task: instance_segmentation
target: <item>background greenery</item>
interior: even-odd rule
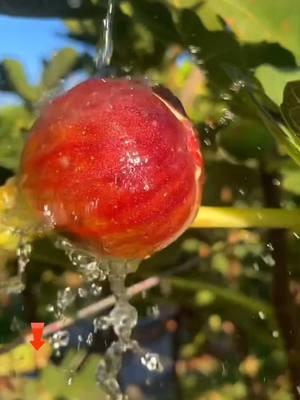
[[[209,206],[298,208],[300,201],[300,80],[300,30],[299,26],[300,4],[298,0],[130,0],[118,2],[114,23],[114,51],[112,63],[114,74],[145,77],[169,87],[181,100],[198,129],[206,164],[206,178],[204,204]],[[187,232],[174,244],[142,265],[129,284],[166,271],[174,271],[174,267],[191,260],[192,267],[175,276],[165,278],[165,284],[148,293],[147,299],[139,295],[133,300],[142,316],[148,316],[152,305],[175,310],[171,318],[162,319],[164,330],[172,333],[174,372],[171,379],[176,392],[170,398],[198,400],[224,400],[255,399],[288,400],[300,398],[300,306],[299,234],[295,231],[256,229],[194,229]],[[78,75],[89,77],[96,73],[93,58],[88,54],[80,54],[71,48],[64,48],[44,61],[44,70],[37,85],[30,84],[20,63],[12,59],[0,60],[0,91],[16,93],[22,101],[21,105],[14,104],[0,108],[0,177],[2,183],[16,173],[24,140],[43,103]],[[37,356],[29,346],[25,345],[0,355],[0,399],[84,399],[99,399],[101,395],[95,383],[94,371],[100,349],[83,351],[84,361],[78,368],[72,385],[66,385],[66,372],[73,368],[77,352],[71,350],[62,362],[50,357],[52,351],[47,347]],[[34,242],[34,250],[26,275],[26,290],[19,296],[0,295],[0,338],[3,345],[11,342],[33,320],[52,321],[46,307],[55,301],[57,291],[67,286],[76,291],[81,284],[80,278],[72,265],[47,239]],[[64,0],[30,0],[26,2],[0,0],[0,13],[17,16],[56,17],[65,19],[69,37],[94,46],[101,46],[101,25],[99,21],[105,12],[105,0],[85,0],[72,7],[72,2]],[[15,252],[2,249],[1,254],[1,281],[15,275]],[[86,301],[78,300],[70,314],[78,307],[99,299],[91,296]],[[145,397],[131,386],[132,400]],[[42,372],[33,379],[29,375],[38,369]],[[162,398],[167,399],[167,389]]]

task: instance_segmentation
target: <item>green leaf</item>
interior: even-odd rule
[[[299,170],[293,170],[287,169],[289,170],[283,170],[282,173],[283,180],[282,181],[282,185],[285,190],[296,195],[300,196],[300,174]]]
[[[32,123],[32,115],[22,107],[9,107],[0,109],[0,165],[8,169],[16,170],[18,166],[21,152],[23,147],[24,139],[24,131],[27,131],[30,127]]]
[[[55,87],[59,84],[60,80],[64,78],[67,74],[71,72],[71,71],[79,60],[79,55],[74,49],[70,48],[65,48],[56,53],[53,57],[47,64],[44,70],[42,78],[42,82],[46,89],[51,89]]]
[[[210,13],[216,17],[221,16],[236,34],[241,41],[246,42],[259,42],[263,41],[272,42],[277,42],[286,48],[293,52],[298,62],[300,61],[300,49],[299,45],[300,39],[299,19],[300,9],[300,2],[297,0],[265,0],[261,1],[245,0],[241,1],[233,0],[206,0],[203,6],[199,10],[200,15]]]
[[[286,151],[293,160],[300,166],[300,138],[292,130],[285,126],[283,122],[278,115],[274,115],[265,105],[262,101],[257,99],[255,95],[248,90],[249,96],[253,103],[256,107],[257,114],[265,125],[269,130],[277,141],[279,145],[283,146]],[[266,104],[269,99],[263,93],[259,93],[261,99],[264,99],[264,95],[266,98]]]
[[[2,62],[2,66],[4,73],[4,79],[6,79],[9,85],[10,90],[15,92],[22,98],[27,102],[31,103],[35,103],[40,97],[42,93],[42,90],[40,86],[34,86],[29,84],[24,70],[22,64],[15,60],[7,59]]]
[[[269,65],[262,65],[256,69],[255,74],[256,78],[260,81],[266,94],[279,106],[282,102],[283,98],[283,91],[285,86],[288,82],[293,80],[300,79],[300,69],[288,70],[281,70],[273,67]]]
[[[96,45],[98,39],[99,33],[99,27],[97,27],[96,22],[93,20],[79,20],[71,19],[73,20],[68,20],[64,22],[69,31],[67,36],[73,39],[81,41],[89,44]]]
[[[283,101],[281,105],[281,110],[284,117],[287,123],[292,130],[296,138],[300,141],[300,80],[296,81],[293,81],[286,84],[283,95]]]
[[[48,366],[38,378],[34,380],[27,380],[22,397],[25,400],[30,400],[34,398],[40,398],[42,392],[47,399],[63,399],[67,400],[82,399],[88,392],[88,399],[93,400],[104,400],[106,396],[96,383],[95,375],[99,361],[99,356],[92,354],[79,370],[72,376],[72,371],[75,371],[80,363],[86,355],[82,352],[70,351],[64,359],[61,365],[57,366],[52,364]],[[71,376],[72,380],[71,384],[68,384],[68,380]]]

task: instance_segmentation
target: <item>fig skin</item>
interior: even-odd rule
[[[196,215],[201,198],[203,179],[203,161],[195,131],[191,123],[176,105],[177,101],[173,102],[164,99],[145,83],[121,78],[117,79],[89,79],[56,98],[45,106],[33,127],[23,151],[20,168],[19,187],[27,202],[40,217],[52,225],[58,231],[68,235],[76,241],[101,255],[119,259],[142,259],[165,247],[176,239],[190,224]]]

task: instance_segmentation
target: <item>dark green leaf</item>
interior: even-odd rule
[[[183,10],[180,14],[179,22],[178,26],[185,45],[194,55],[198,62],[203,63],[204,69],[208,72],[210,79],[210,84],[217,85],[221,88],[229,88],[232,79],[228,76],[228,67],[233,66],[238,67],[246,73],[245,64],[242,55],[240,46],[231,32],[225,31],[208,31],[196,13],[189,10]]]
[[[272,43],[262,42],[256,44],[246,43],[242,48],[245,55],[248,68],[254,68],[262,64],[269,64],[281,68],[291,68],[296,67],[296,62],[295,58],[292,53],[281,46],[277,43]]]
[[[133,6],[133,14],[137,21],[141,23],[151,31],[156,36],[158,40],[169,43],[175,43],[181,41],[177,31],[170,12],[167,7],[162,4],[158,2],[142,2],[139,0],[132,0],[131,2]]]
[[[252,93],[248,91],[249,95],[256,107],[257,113],[260,118],[267,128],[273,135],[279,144],[284,147],[286,151],[295,162],[300,166],[300,137],[293,132],[292,130],[288,129],[280,119],[280,116],[273,115],[271,111]],[[264,97],[263,93],[259,93],[262,100]]]
[[[281,110],[284,117],[287,123],[300,141],[300,81],[293,81],[288,83],[285,87],[283,95],[283,101],[281,105]]]

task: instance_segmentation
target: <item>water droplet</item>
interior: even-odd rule
[[[231,91],[238,93],[242,88],[246,87],[246,85],[245,81],[241,80],[238,80],[234,81],[230,88]]]
[[[163,367],[161,363],[158,355],[154,353],[149,353],[151,352],[147,353],[143,356],[141,357],[141,361],[144,366],[150,371],[155,372],[161,372],[163,371]]]
[[[32,245],[29,243],[24,239],[22,239],[17,250],[17,256],[18,270],[18,274],[21,278],[25,271],[25,269],[30,260],[30,256],[32,251]]]
[[[201,50],[199,46],[191,45],[189,46],[188,47],[188,48],[191,54],[196,55],[200,54],[201,52]]]
[[[94,330],[95,333],[101,330],[106,330],[110,328],[111,324],[111,322],[110,317],[104,316],[105,317],[100,317],[96,318],[93,320]]]
[[[71,386],[73,381],[73,377],[69,377],[67,380],[67,385],[70,386]]]
[[[273,185],[276,186],[280,186],[281,184],[280,180],[276,178],[275,177],[272,181]]]
[[[78,294],[80,298],[84,298],[87,297],[88,293],[87,289],[81,287],[79,288],[78,289]]]
[[[272,243],[268,242],[270,243],[267,243],[266,246],[271,250],[269,251],[274,251],[274,247],[273,247]]]
[[[160,313],[160,311],[158,305],[155,305],[151,307],[149,311],[149,316],[151,316],[155,318],[159,317]]]
[[[69,333],[69,332],[65,330],[61,330],[53,334],[50,340],[51,343],[54,349],[55,350],[59,350],[60,348],[68,346],[70,338]]]
[[[83,343],[83,338],[81,334],[80,333],[77,337],[77,350],[79,351],[81,347],[82,341]]]
[[[265,313],[263,311],[259,311],[258,315],[260,316],[258,317],[262,320],[265,320],[266,318]]]
[[[55,307],[53,305],[49,304],[46,306],[46,311],[49,313],[54,313],[55,309]]]
[[[88,346],[91,346],[93,343],[93,338],[94,340],[93,334],[94,333],[90,332],[87,338],[86,342]]]
[[[102,286],[98,284],[96,284],[95,282],[91,284],[91,286],[90,290],[92,295],[94,296],[98,296],[100,295],[102,291]]]
[[[63,290],[58,291],[57,298],[57,303],[58,313],[59,311],[62,315],[66,309],[73,303],[75,299],[75,295],[73,291],[70,287],[67,287]]]
[[[253,265],[253,267],[255,271],[259,271],[260,269],[259,264],[255,262]]]
[[[271,254],[267,254],[264,256],[262,256],[262,258],[265,264],[271,267],[275,265],[275,261]]]
[[[227,101],[228,101],[232,99],[232,95],[229,93],[228,93],[224,92],[226,93],[221,93],[220,96],[221,99]]]

